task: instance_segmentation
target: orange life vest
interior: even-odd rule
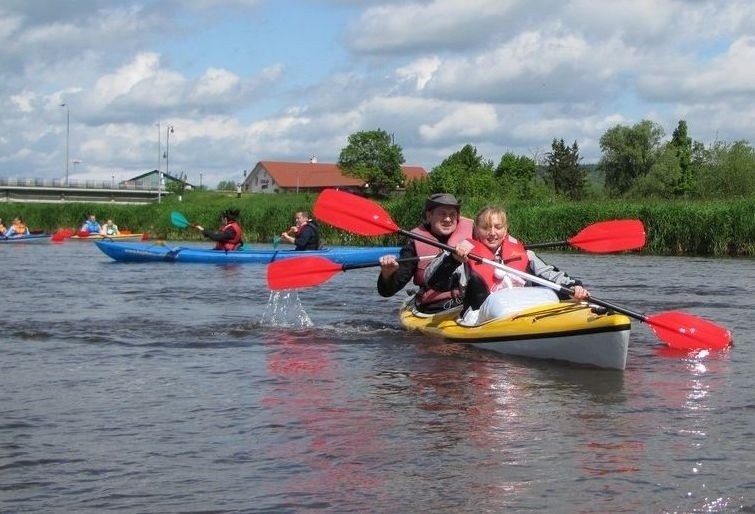
[[[506,266],[524,272],[528,272],[529,259],[524,245],[508,234],[500,248],[500,260],[483,242],[472,240],[471,242],[474,246],[471,253],[487,259],[502,262]],[[482,278],[488,288],[489,293],[506,288],[524,285],[524,281],[518,277],[510,275],[504,271],[485,263],[469,260],[470,271]]]
[[[460,298],[462,294],[461,290],[443,291],[437,291],[427,287],[425,279],[425,270],[431,260],[419,260],[414,276],[414,284],[421,287],[415,298],[415,302],[419,305],[434,303],[453,298]],[[457,223],[457,228],[450,236],[447,244],[454,247],[463,240],[471,238],[472,234],[473,221],[471,219],[460,217]],[[419,257],[428,256],[435,256],[441,251],[438,247],[416,240],[414,242],[416,252]],[[438,241],[436,237],[423,226],[419,226],[411,230],[411,232],[433,240]]]
[[[236,221],[232,221],[222,228],[220,232],[225,232],[229,228],[233,228],[235,236],[230,240],[222,242],[218,241],[216,244],[215,249],[219,250],[232,251],[236,250],[241,243],[242,235],[242,230],[240,226]]]

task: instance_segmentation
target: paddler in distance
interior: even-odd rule
[[[237,209],[227,209],[220,214],[221,224],[219,231],[212,231],[206,230],[200,225],[190,225],[196,230],[200,232],[206,237],[216,242],[215,250],[234,251],[240,249],[243,245],[243,231],[238,221],[240,211]]]

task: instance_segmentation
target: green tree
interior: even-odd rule
[[[635,180],[625,195],[630,198],[643,199],[643,198],[672,199],[678,196],[682,173],[676,147],[675,149],[671,144],[667,144],[654,161],[649,172],[641,176]]]
[[[504,192],[512,199],[524,199],[529,198],[533,195],[535,187],[534,182],[538,167],[534,159],[524,156],[517,156],[510,152],[506,152],[502,157],[494,173],[498,179]]]
[[[670,145],[673,149],[679,164],[679,177],[677,181],[675,193],[676,196],[689,196],[692,191],[693,185],[693,168],[691,164],[692,156],[692,139],[688,137],[687,124],[685,120],[680,120],[677,127],[672,134],[672,138]]]
[[[619,125],[608,130],[600,139],[600,146],[603,153],[597,168],[605,174],[605,188],[610,196],[621,196],[628,192],[635,180],[649,172],[656,158],[664,132],[660,126],[648,120],[644,120],[631,127]]]
[[[484,159],[473,145],[467,144],[460,150],[452,154],[448,157],[429,174],[430,190],[434,192],[447,192],[463,197],[477,196],[487,198],[500,195],[502,189],[493,172],[493,163]]]
[[[187,173],[183,172],[179,173],[175,175],[175,180],[170,180],[166,185],[166,190],[167,190],[179,196],[183,194],[186,188]]]
[[[230,180],[223,180],[218,183],[217,188],[218,191],[235,191],[236,189],[236,184],[234,181]]]
[[[755,195],[755,150],[747,141],[741,140],[733,143],[719,142],[714,143],[704,154],[704,162],[699,164],[700,168],[697,179],[700,196],[711,198],[723,198],[746,197]]]
[[[379,195],[384,195],[403,185],[405,181],[405,176],[400,166],[405,162],[401,147],[393,142],[390,134],[383,130],[379,129],[371,131],[363,131],[352,134],[348,137],[348,145],[341,150],[338,161],[338,166],[348,175],[365,180],[370,190]]]
[[[578,146],[576,140],[571,147],[566,146],[563,139],[558,140],[554,139],[552,143],[552,151],[546,154],[545,180],[553,189],[556,195],[562,195],[572,200],[579,200],[585,196],[586,176],[585,170],[579,166],[580,159]]]

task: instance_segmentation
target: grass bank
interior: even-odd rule
[[[755,256],[755,198],[741,200],[700,202],[629,202],[619,201],[552,203],[536,204],[525,202],[506,203],[512,234],[526,242],[559,241],[573,235],[592,222],[621,218],[638,218],[644,222],[649,241],[642,253],[658,255]],[[60,204],[0,203],[0,216],[7,223],[13,216],[22,216],[32,230],[55,231],[62,228],[78,228],[88,212],[93,212],[101,222],[111,217],[121,229],[147,233],[150,239],[165,240],[201,240],[201,236],[191,230],[175,228],[170,221],[170,212],[175,210],[184,214],[191,221],[210,228],[218,224],[220,212],[227,208],[239,208],[246,241],[265,243],[293,224],[293,213],[299,210],[311,210],[316,198],[316,194],[244,194],[238,199],[234,193],[196,191],[184,193],[182,201],[169,197],[159,204],[137,205],[72,203]],[[400,227],[411,228],[416,225],[420,217],[423,199],[398,197],[382,203]],[[396,237],[366,238],[352,235],[324,225],[321,234],[327,245],[356,245],[397,244]],[[484,199],[464,199],[462,213],[470,217],[488,202]]]

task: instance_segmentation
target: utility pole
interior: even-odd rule
[[[65,181],[65,185],[67,188],[69,181],[69,158],[70,136],[70,109],[67,103],[60,104],[61,107],[66,107],[67,114],[66,117],[66,148]]]

